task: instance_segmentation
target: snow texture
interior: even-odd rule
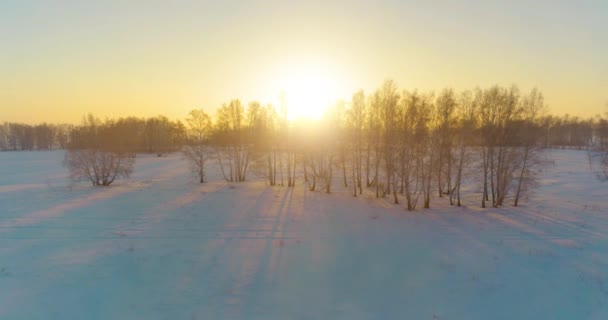
[[[560,150],[548,155],[556,163],[544,172],[539,190],[520,208],[479,209],[478,195],[465,199],[466,208],[448,207],[446,199],[433,199],[431,210],[420,209],[413,213],[371,195],[353,198],[349,189],[338,189],[332,194],[307,191],[299,179],[295,188],[265,186],[263,179],[229,185],[210,169],[210,184],[197,184],[187,163],[178,154],[162,157],[138,155],[134,175],[107,188],[94,188],[85,183],[70,183],[62,163],[63,152],[0,152],[0,319],[515,319],[608,319],[608,186],[594,179],[589,171],[585,152]]]

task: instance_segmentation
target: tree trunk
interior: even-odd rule
[[[522,167],[519,175],[517,189],[515,196],[514,202],[514,206],[517,207],[522,188],[522,183],[524,174],[527,166],[527,162],[529,153],[529,149],[527,146],[526,148],[522,165]]]

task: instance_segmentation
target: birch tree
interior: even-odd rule
[[[188,127],[188,137],[187,142],[183,149],[183,152],[186,158],[190,163],[193,171],[198,179],[199,183],[204,183],[206,180],[205,166],[207,162],[212,156],[213,152],[209,143],[212,131],[212,122],[210,116],[202,110],[192,110],[186,120]]]

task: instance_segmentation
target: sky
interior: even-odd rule
[[[608,111],[608,0],[559,1],[284,1],[50,1],[2,0],[0,4],[0,122],[79,122],[83,115],[92,113],[100,117],[167,115],[171,118],[184,118],[189,110],[201,108],[210,112],[231,99],[276,103],[281,92],[294,87],[294,79],[321,79],[330,99],[349,99],[356,90],[374,91],[387,78],[394,79],[401,88],[438,91],[445,87],[461,90],[496,85],[518,85],[523,92],[538,87],[543,93],[552,113],[587,117]]]

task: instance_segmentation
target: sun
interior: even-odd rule
[[[312,70],[301,70],[301,71],[290,73],[285,81],[284,86],[285,96],[287,108],[287,115],[290,120],[293,120],[301,118],[317,120],[321,118],[335,93],[335,81],[328,75],[318,71]]]
[[[267,82],[266,96],[278,107],[277,111],[282,112],[286,109],[286,116],[290,121],[307,120],[320,120],[324,115],[328,107],[337,101],[347,99],[351,88],[350,77],[345,77],[345,70],[338,61],[331,61],[326,57],[302,54],[289,56],[286,60],[279,61],[269,66],[269,71],[266,76]]]

